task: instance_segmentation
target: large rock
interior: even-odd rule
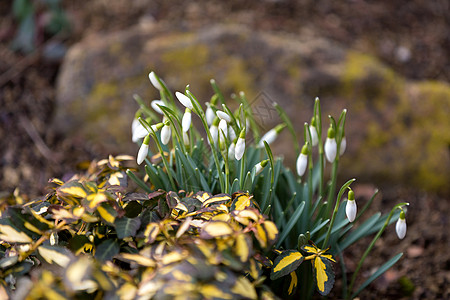
[[[416,184],[422,187],[448,191],[450,163],[448,146],[450,142],[450,88],[447,84],[431,82],[409,82],[372,57],[346,49],[331,41],[309,34],[297,36],[256,32],[243,27],[216,26],[196,32],[167,32],[159,28],[136,28],[102,37],[92,37],[74,46],[67,55],[58,82],[58,108],[54,125],[69,134],[80,136],[90,143],[102,146],[105,152],[133,152],[137,149],[130,144],[130,124],[137,106],[132,99],[132,94],[137,93],[147,100],[154,100],[158,95],[147,79],[148,72],[153,69],[174,90],[183,90],[186,84],[190,84],[191,90],[203,101],[208,101],[212,94],[208,79],[215,78],[225,95],[244,90],[258,114],[261,127],[269,129],[281,120],[266,105],[273,101],[279,102],[292,118],[298,131],[302,133],[303,123],[310,120],[314,98],[320,95],[325,122],[327,113],[337,116],[344,107],[349,109],[347,126],[348,152],[342,159],[342,169],[346,176],[354,176],[366,180],[375,180],[378,184],[392,180]],[[288,135],[286,131],[274,147],[276,153],[285,155],[289,164],[295,159]]]

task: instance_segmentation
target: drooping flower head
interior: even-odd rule
[[[403,239],[406,235],[407,228],[406,221],[405,212],[402,210],[396,224],[396,232],[399,239]]]
[[[303,176],[306,170],[308,159],[308,152],[309,154],[308,146],[308,142],[306,142],[304,146],[302,148],[301,152],[298,157],[296,164],[296,167],[297,173],[299,176]]]
[[[357,212],[357,207],[353,190],[350,189],[348,193],[348,199],[346,205],[346,214],[349,221],[352,222],[355,220]]]
[[[163,86],[161,84],[159,80],[160,80],[153,71],[151,71],[148,76],[150,81],[154,87],[160,91],[164,90],[163,89]]]
[[[149,148],[150,135],[148,133],[144,139],[144,140],[138,152],[137,159],[137,164],[139,165],[144,161],[147,156]]]
[[[335,131],[334,129],[331,125],[328,130],[327,137],[324,147],[325,155],[327,159],[330,163],[333,163],[336,157],[337,151],[337,145],[335,137]]]

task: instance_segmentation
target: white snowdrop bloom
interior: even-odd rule
[[[135,143],[140,139],[144,138],[148,133],[144,126],[140,123],[138,119],[134,119],[132,123],[132,141]]]
[[[150,135],[147,135],[144,140],[138,152],[137,159],[137,164],[139,165],[144,161],[147,156],[149,148]]]
[[[226,113],[222,111],[218,110],[216,112],[217,117],[218,117],[222,120],[224,120],[229,123],[230,121],[231,123],[231,117]]]
[[[164,90],[163,89],[162,85],[160,83],[157,78],[155,73],[153,72],[154,71],[150,72],[148,76],[150,81],[154,87],[160,91]]]
[[[206,119],[208,126],[211,126],[216,116],[213,109],[212,108],[210,103],[208,102],[206,102],[207,108],[205,113]]]
[[[311,135],[311,145],[314,146],[312,147],[317,146],[318,142],[318,134],[316,129],[315,126],[311,125],[310,124],[309,128]]]
[[[354,221],[356,217],[357,209],[356,201],[348,199],[347,201],[346,208],[346,215],[349,221],[352,222]]]
[[[228,134],[228,125],[225,119],[221,119],[219,123],[218,129],[219,129],[220,138],[222,137],[222,133],[220,132],[223,132],[224,137],[227,138]]]
[[[167,145],[169,143],[171,136],[171,129],[169,125],[164,125],[164,126],[161,130],[161,142],[165,145]]]
[[[328,138],[328,136],[325,142],[324,149],[327,160],[331,163],[333,163],[336,157],[337,148],[337,144],[335,138]]]
[[[162,110],[159,106],[165,106],[164,102],[161,100],[153,100],[151,103],[151,107],[158,113],[162,115],[164,114]]]
[[[216,146],[218,139],[218,134],[219,132],[218,127],[217,125],[213,123],[213,124],[210,128],[210,133],[213,141]],[[209,144],[209,140],[208,138],[208,142]]]
[[[264,160],[260,162],[256,165],[254,167],[255,173],[256,175],[262,172],[262,171],[268,163],[270,161],[267,159],[268,160]]]
[[[308,156],[302,153],[301,152],[297,159],[296,166],[297,172],[299,176],[303,176],[306,170],[308,158]]]
[[[341,157],[344,153],[346,149],[347,144],[346,139],[346,138],[344,135],[341,141],[340,148],[340,155]]]
[[[182,128],[183,132],[187,132],[189,130],[191,123],[191,110],[188,108],[186,108],[185,112],[182,119]]]
[[[180,103],[184,106],[188,108],[192,111],[193,109],[193,105],[191,99],[187,96],[179,92],[176,92],[175,94]]]
[[[268,143],[269,145],[277,139],[278,134],[275,129],[271,129],[265,134],[264,135],[261,139],[258,145],[258,147],[264,147],[264,141]]]
[[[183,142],[185,146],[189,146],[190,144],[189,137],[187,133],[188,132],[184,132],[183,130]]]
[[[230,160],[234,158],[235,156],[236,145],[235,143],[231,143],[230,147],[229,145],[228,153],[228,157]]]
[[[403,239],[406,235],[407,228],[405,215],[404,211],[402,211],[398,220],[397,219],[396,228],[396,232],[399,239]]]
[[[243,137],[242,138],[240,134],[240,136],[238,139],[236,144],[235,155],[236,160],[241,160],[244,154],[245,150],[245,136]],[[243,132],[245,132],[244,129]]]

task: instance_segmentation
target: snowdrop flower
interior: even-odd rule
[[[153,71],[151,71],[148,76],[150,81],[154,87],[160,91],[164,90],[156,75]]]
[[[135,143],[140,139],[144,138],[148,133],[144,126],[140,123],[138,119],[134,119],[132,123],[132,141]]]
[[[337,149],[337,145],[335,137],[335,132],[334,130],[331,126],[328,130],[327,139],[326,139],[324,147],[325,155],[327,159],[330,163],[333,163],[336,157]]]
[[[348,198],[346,206],[346,214],[349,221],[352,222],[355,220],[357,211],[357,207],[353,190],[349,189],[351,190],[348,193]]]
[[[229,159],[233,159],[234,156],[235,158],[235,153],[236,145],[233,141],[229,147],[228,152],[228,157]]]
[[[231,117],[226,113],[222,111],[218,110],[216,112],[217,117],[219,117],[219,119],[224,120],[228,123],[231,122]]]
[[[268,143],[269,145],[274,142],[280,132],[284,129],[285,125],[283,124],[279,124],[274,128],[268,131],[261,139],[258,145],[258,147],[264,147],[264,141]]]
[[[218,139],[218,135],[219,131],[218,128],[219,120],[217,117],[213,122],[210,128],[210,133],[213,141],[216,146]],[[208,138],[208,142],[209,144],[209,140]]]
[[[270,161],[267,159],[265,160],[264,160],[260,162],[256,165],[254,167],[255,174],[257,175],[262,172],[262,171],[268,163]]]
[[[171,130],[170,125],[166,124],[162,127],[161,132],[161,142],[165,145],[167,145],[169,143],[171,136]]]
[[[216,116],[216,115],[213,110],[210,103],[206,103],[207,107],[205,114],[206,115],[206,119],[208,126],[211,126]]]
[[[228,132],[230,140],[234,140],[233,141],[235,140],[237,136],[236,137],[236,133],[232,126],[228,126]]]
[[[308,161],[308,142],[306,142],[304,146],[302,148],[300,155],[299,155],[297,160],[296,165],[297,172],[299,176],[303,176],[306,170],[307,165]]]
[[[225,119],[221,119],[218,126],[219,132],[220,134],[222,131],[225,138],[228,136],[228,125],[226,120]],[[221,134],[220,136],[222,136]]]
[[[176,92],[175,94],[180,103],[184,106],[188,108],[192,111],[193,109],[193,105],[191,99],[185,95],[179,92]]]
[[[318,145],[318,135],[316,127],[316,121],[314,116],[311,121],[311,125],[309,125],[309,129],[311,136],[311,144],[313,147]]]
[[[340,155],[341,157],[344,153],[346,149],[347,144],[345,134],[342,138],[340,146]]]
[[[396,232],[399,239],[403,239],[405,237],[407,229],[405,214],[403,210],[402,210],[396,224]]]
[[[162,110],[159,106],[165,106],[164,102],[161,100],[153,100],[151,103],[151,107],[158,113],[162,115],[164,114]]]
[[[191,110],[188,108],[186,108],[182,120],[182,128],[183,132],[187,132],[189,130],[191,123]]]
[[[137,159],[137,164],[139,165],[144,161],[147,156],[149,148],[150,135],[146,135],[142,144],[138,152]]]
[[[245,150],[245,138],[246,128],[242,129],[242,130],[236,143],[235,155],[235,159],[239,161],[240,160],[241,160],[244,154]]]

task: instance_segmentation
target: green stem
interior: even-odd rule
[[[332,206],[332,200],[334,197],[335,189],[336,191],[337,174],[339,159],[338,155],[340,154],[338,152],[332,167],[331,182],[330,187],[327,199],[327,206],[326,215],[327,217],[330,215]]]
[[[244,153],[241,160],[240,171],[240,176],[239,180],[240,184],[240,188],[242,191],[243,187],[245,178],[245,164],[246,152],[248,151],[244,151]]]
[[[380,237],[388,225],[396,209],[400,208],[402,206],[409,205],[409,203],[406,202],[395,205],[388,216],[383,226],[378,232],[364,253],[359,262],[352,276],[351,282],[349,287],[348,290],[348,295],[352,294],[353,287],[358,273],[364,261],[372,249],[376,242]]]

